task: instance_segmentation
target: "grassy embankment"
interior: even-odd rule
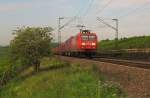
[[[10,66],[9,61],[9,55],[8,51],[9,53],[8,47],[0,47],[0,78],[4,72],[9,69]]]
[[[117,41],[118,47],[118,49],[125,49],[140,48],[150,48],[150,36],[144,36],[140,37],[134,37],[121,39]],[[115,41],[113,40],[105,40],[100,42],[99,43],[99,49],[100,51],[107,50],[114,50],[115,48]]]
[[[14,79],[5,87],[3,89],[0,93],[0,98],[125,98],[125,96],[118,87],[112,83],[108,82],[106,82],[106,80],[103,75],[99,75],[98,70],[96,74],[95,72],[96,70],[96,66],[91,67],[84,69],[79,66],[81,65],[75,64],[70,64],[72,65],[62,62],[58,62],[58,61],[54,59],[50,60],[49,59],[45,59],[42,63],[42,69],[39,73],[33,74],[32,72],[33,68],[29,69],[21,74],[21,76],[15,79]]]

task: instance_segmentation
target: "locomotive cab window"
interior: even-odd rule
[[[88,36],[84,35],[80,37],[83,39],[81,40],[88,40]]]
[[[89,40],[95,40],[97,38],[94,36],[89,36]]]

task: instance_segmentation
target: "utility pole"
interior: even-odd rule
[[[61,20],[65,19],[67,17],[59,17],[58,20],[58,43],[60,46],[61,42],[61,29],[62,29],[67,26],[77,18],[78,17],[74,17],[67,22],[61,26]]]
[[[118,28],[119,20],[117,19],[111,19],[114,20],[116,23],[116,27],[113,26],[109,24],[102,19],[98,17],[97,16],[97,20],[104,24],[110,28],[111,28],[116,31],[115,38],[115,42],[116,40],[115,45],[116,50],[118,47],[117,40],[118,42],[118,36],[119,32],[118,34]]]
[[[74,17],[67,22],[61,26],[61,20],[65,19],[67,17],[59,17],[58,20],[58,47],[60,47],[61,43],[61,29],[62,29],[67,26],[77,18],[78,17]],[[61,51],[60,50],[58,54],[61,55]],[[59,58],[61,57],[59,56],[58,56]]]
[[[116,40],[115,44],[116,42],[115,47],[118,48],[118,43],[117,45],[118,39],[118,26],[119,22],[118,19],[111,19],[114,20],[116,23],[116,35],[115,42]]]
[[[60,23],[62,19],[65,19],[67,17],[59,17],[58,20],[58,32],[59,34],[58,35],[60,35],[60,37],[58,36],[58,40],[59,38],[61,43],[61,32],[60,30],[67,26],[77,18],[76,16],[74,17],[64,24],[61,26],[60,24],[62,23]]]
[[[111,19],[114,20],[116,23],[116,40],[118,40],[118,26],[119,22],[118,19]]]
[[[58,20],[58,45],[60,48],[61,42],[61,28],[60,30],[61,26],[61,20],[65,18],[63,17],[59,17]],[[61,53],[62,52],[59,52],[59,56]]]
[[[60,46],[61,42],[61,28],[60,30],[61,24],[61,20],[65,18],[62,17],[59,17],[58,20],[58,42]]]

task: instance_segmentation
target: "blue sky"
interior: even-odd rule
[[[81,24],[87,25],[86,26],[86,28],[90,29],[94,32],[96,32],[100,40],[108,38],[113,39],[114,37],[115,32],[109,28],[98,22],[96,19],[97,16],[104,18],[105,20],[106,21],[112,25],[114,25],[114,22],[110,19],[114,18],[118,18],[120,22],[119,23],[119,28],[120,32],[119,36],[122,37],[138,36],[145,35],[150,35],[150,31],[149,27],[150,23],[149,15],[150,9],[150,1],[148,0],[94,0],[0,0],[0,45],[6,45],[13,39],[12,30],[16,29],[16,27],[27,26],[52,26],[53,28],[57,28],[57,20],[58,16],[62,16],[66,18],[62,21],[62,25],[66,22],[72,17],[76,15],[80,16],[80,18],[78,18],[68,26],[63,29],[62,32],[62,37],[63,41],[72,35],[74,35],[79,31],[76,27],[76,25]],[[57,40],[57,34],[56,29],[53,33],[53,35],[56,39],[54,40]],[[121,18],[120,17],[120,16],[125,16]]]

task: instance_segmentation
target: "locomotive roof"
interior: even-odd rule
[[[81,29],[80,34],[94,34],[96,33],[91,33],[91,31],[89,30],[82,30]]]
[[[90,30],[81,30],[81,32],[90,32]]]

